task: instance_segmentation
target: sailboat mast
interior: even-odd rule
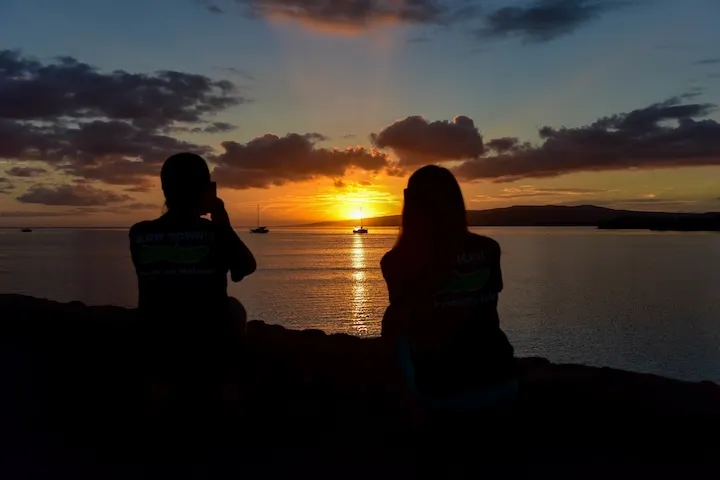
[[[361,218],[360,227],[363,228],[364,218],[363,209],[362,207],[360,208]]]
[[[259,203],[257,206],[257,224],[258,228],[260,226],[259,215]]]

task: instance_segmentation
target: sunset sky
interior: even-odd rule
[[[164,158],[177,151],[197,151],[209,161],[234,225],[254,224],[256,204],[261,204],[264,225],[279,225],[354,217],[362,204],[366,217],[399,213],[407,173],[426,163],[444,163],[460,178],[469,210],[532,204],[591,204],[640,210],[720,211],[720,72],[720,1],[714,0],[127,0],[0,0],[0,226],[81,225],[122,226],[161,214],[162,199],[157,173]]]

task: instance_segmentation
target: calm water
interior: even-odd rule
[[[475,230],[495,237],[503,247],[503,265],[506,288],[501,297],[501,320],[519,355],[539,355],[557,361],[626,368],[693,380],[699,379],[720,380],[720,234],[706,233],[606,232],[582,228],[491,228]],[[387,297],[379,266],[380,258],[393,244],[395,229],[374,229],[366,236],[353,235],[348,229],[276,229],[262,237],[239,232],[258,258],[259,271],[239,284],[232,284],[229,292],[244,301],[251,318],[296,328],[312,328],[363,335],[378,335]],[[79,300],[89,304],[135,305],[136,282],[129,256],[127,234],[124,230],[46,230],[24,233],[14,230],[0,230],[0,291],[26,294],[63,301]]]

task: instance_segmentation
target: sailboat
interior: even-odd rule
[[[253,233],[264,234],[269,233],[269,230],[264,226],[260,226],[260,215],[259,204],[257,207],[257,227],[255,228],[250,229],[250,232]]]
[[[360,222],[360,226],[354,229],[353,228],[353,233],[358,234],[364,234],[369,233],[367,229],[363,227],[363,218],[362,207],[360,211],[361,215]]]

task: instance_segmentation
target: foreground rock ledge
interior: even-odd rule
[[[312,469],[345,459],[356,474],[371,463],[412,462],[398,452],[414,448],[411,440],[423,437],[422,425],[411,424],[396,400],[397,373],[376,339],[364,339],[342,334],[329,335],[317,330],[295,331],[257,321],[249,322],[250,364],[242,407],[233,412],[218,408],[167,416],[161,429],[154,423],[164,412],[153,414],[138,380],[144,366],[135,363],[135,341],[128,329],[135,311],[118,307],[84,305],[78,302],[63,303],[17,295],[0,295],[0,372],[4,392],[0,406],[5,455],[20,463],[23,451],[45,445],[63,446],[65,459],[91,448],[117,460],[126,459],[137,446],[151,441],[167,445],[197,416],[220,415],[212,425],[212,438],[203,444],[224,444],[225,452],[254,451],[252,459],[265,458],[260,453],[276,455]],[[594,461],[682,461],[709,462],[717,460],[720,419],[720,386],[710,382],[694,383],[607,368],[554,364],[542,358],[518,358],[522,395],[516,416],[506,424],[513,440],[506,451],[516,463]],[[456,437],[463,441],[494,442],[475,427],[470,433],[457,426]],[[407,463],[400,470],[408,473]]]

